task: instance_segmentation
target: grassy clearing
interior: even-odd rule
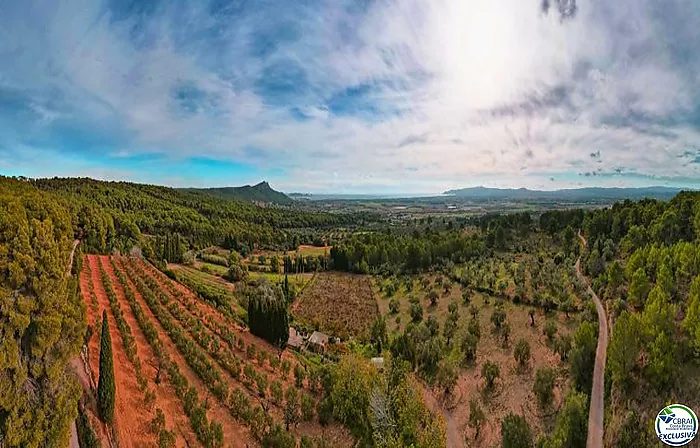
[[[312,279],[314,274],[310,273],[305,273],[303,274],[288,274],[288,280],[290,284],[294,284],[297,286],[297,290],[299,290],[309,283],[310,280]],[[278,273],[262,272],[255,272],[251,271],[249,274],[249,278],[254,279],[258,279],[263,277],[268,279],[271,283],[277,283],[284,282],[285,274]]]

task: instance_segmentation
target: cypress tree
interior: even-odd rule
[[[109,424],[113,423],[114,418],[115,398],[115,386],[113,360],[111,340],[109,330],[106,310],[103,310],[103,316],[100,348],[99,371],[99,375],[97,393],[98,410],[103,421]]]

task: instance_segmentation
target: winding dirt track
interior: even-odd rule
[[[588,281],[581,271],[579,255],[576,264],[577,273],[580,279],[585,282],[589,295],[593,298],[598,315],[599,331],[594,370],[592,390],[590,400],[587,442],[587,448],[603,448],[604,422],[604,376],[606,360],[606,354],[608,342],[608,332],[607,319],[604,308],[599,298],[592,289]],[[584,247],[588,243],[579,230],[578,236],[581,240]]]

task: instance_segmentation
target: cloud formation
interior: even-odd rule
[[[550,2],[548,10],[540,0],[502,0],[487,2],[470,0],[262,1],[66,1],[28,0],[0,3],[0,172],[24,171],[46,175],[88,174],[178,184],[230,184],[253,175],[272,177],[275,185],[290,190],[339,191],[393,190],[434,192],[452,187],[478,184],[546,187],[586,184],[700,184],[700,57],[695,50],[700,43],[700,5],[692,0],[617,0],[587,0]],[[206,167],[191,160],[202,157],[237,167],[234,178],[208,177]],[[170,167],[154,178],[152,166]]]

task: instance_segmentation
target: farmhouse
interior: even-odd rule
[[[328,347],[329,339],[328,335],[318,331],[314,331],[308,340],[308,349],[315,352],[320,353],[324,353]]]
[[[287,345],[292,348],[297,350],[301,350],[304,340],[303,336],[293,327],[289,327],[289,335]]]

